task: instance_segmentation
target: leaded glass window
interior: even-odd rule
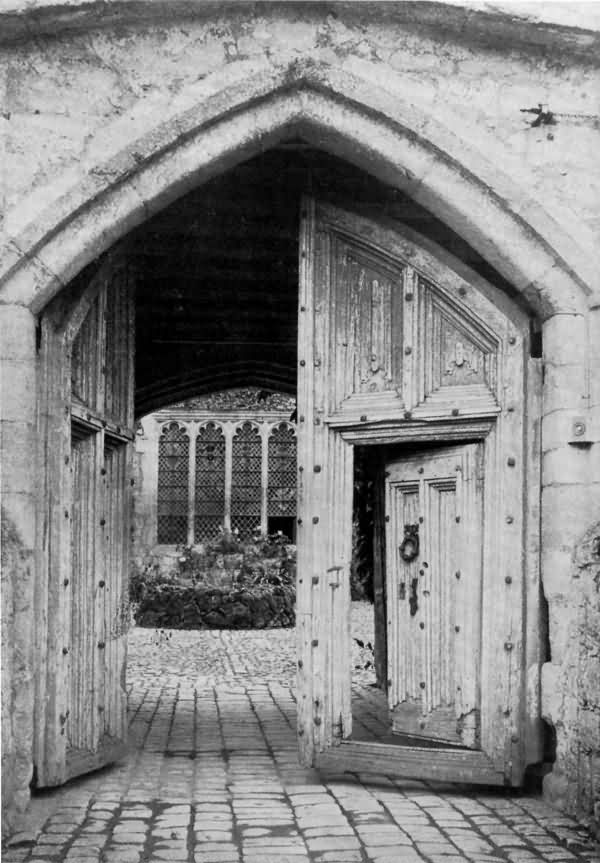
[[[274,428],[269,438],[268,449],[268,516],[275,517],[296,516],[296,436],[293,428],[289,423],[283,422]]]
[[[189,438],[185,430],[176,421],[164,426],[159,442],[158,485],[158,543],[163,544],[180,544],[187,543],[188,531],[188,482],[189,460]]]
[[[195,510],[194,535],[195,542],[206,542],[218,537],[220,527],[224,521],[225,493],[225,437],[220,427],[211,421],[200,429],[196,442]]]
[[[232,456],[231,522],[232,531],[238,531],[241,540],[249,539],[253,533],[261,524],[261,474],[262,452],[261,438],[257,427],[250,422],[245,422],[236,432],[233,439]]]

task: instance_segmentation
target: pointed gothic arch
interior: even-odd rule
[[[87,264],[134,227],[189,190],[261,150],[294,135],[355,164],[413,197],[460,234],[520,292],[543,320],[557,313],[580,313],[599,289],[592,256],[536,201],[523,198],[522,190],[470,143],[413,104],[371,82],[369,64],[360,64],[362,75],[307,58],[256,69],[241,62],[228,72],[215,73],[173,110],[165,110],[165,121],[115,152],[111,139],[123,140],[123,128],[113,125],[97,138],[95,151],[104,154],[75,185],[62,189],[33,221],[35,198],[25,201],[9,222],[17,229],[7,244],[0,280],[0,299],[28,306],[35,314]]]

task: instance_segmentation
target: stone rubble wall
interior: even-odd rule
[[[229,589],[204,584],[198,585],[171,582],[150,587],[140,602],[135,618],[136,625],[144,627],[174,629],[258,629],[293,626],[295,622],[295,589],[291,586],[269,588],[268,586],[250,589],[238,588]]]
[[[573,550],[569,590],[565,595],[553,598],[550,609],[550,661],[543,666],[544,718],[556,732],[556,759],[552,772],[545,778],[544,787],[547,796],[560,808],[573,813],[587,813],[592,816],[592,828],[600,838],[600,656],[600,520],[585,532]],[[565,640],[559,647],[557,638],[553,637],[553,619],[559,617]],[[558,656],[554,654],[553,647],[562,651]]]
[[[29,802],[33,767],[31,758],[34,730],[34,689],[33,646],[35,634],[34,595],[36,540],[36,520],[35,491],[31,469],[32,454],[35,450],[35,370],[34,366],[35,322],[32,314],[25,308],[6,307],[0,304],[0,363],[2,367],[0,405],[0,451],[2,459],[0,563],[2,611],[2,835],[16,827]],[[3,456],[8,450],[14,456],[9,460]]]
[[[245,553],[207,554],[202,545],[194,546],[199,560],[206,560],[196,571],[193,578],[182,576],[178,571],[178,552],[154,551],[150,556],[150,564],[147,570],[154,574],[147,579],[142,575],[137,577],[132,597],[135,609],[135,623],[141,627],[184,629],[258,629],[291,626],[295,624],[295,551],[290,547],[292,558],[249,556]]]

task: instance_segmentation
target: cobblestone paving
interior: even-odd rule
[[[125,762],[34,798],[28,831],[13,838],[13,845],[3,852],[3,863],[66,861],[70,863],[141,863],[164,861],[179,863],[427,863],[520,863],[600,860],[584,831],[536,798],[497,791],[393,779],[383,776],[319,774],[296,764],[293,631],[248,632],[164,632],[136,629],[131,633],[129,666],[131,753]],[[368,641],[369,609],[356,605],[354,633]],[[364,698],[370,679],[370,669],[357,674],[357,695]],[[355,665],[362,666],[369,651],[355,649]]]

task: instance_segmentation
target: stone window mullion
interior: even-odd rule
[[[260,424],[253,420],[246,419],[236,424],[232,442],[231,530],[239,533],[240,539],[249,540],[257,529],[261,529],[262,439]]]
[[[157,486],[158,511],[157,516],[158,527],[157,531],[159,543],[176,545],[188,541],[189,493],[189,436],[185,424],[175,421],[163,425],[159,439],[158,477]]]

